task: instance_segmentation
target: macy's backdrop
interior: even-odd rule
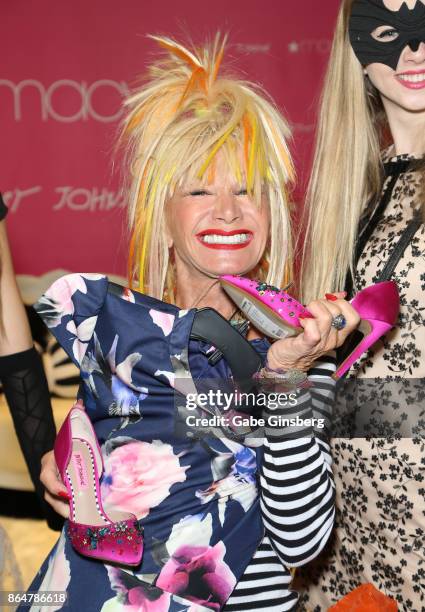
[[[14,0],[0,7],[3,61],[0,70],[0,130],[2,141],[0,188],[10,209],[8,227],[17,274],[40,275],[57,268],[73,271],[92,271],[125,275],[126,252],[125,203],[119,193],[120,174],[113,166],[113,151],[121,109],[121,100],[132,88],[157,49],[154,42],[146,38],[147,33],[163,34],[200,43],[217,30],[230,33],[225,63],[242,76],[260,83],[273,97],[292,125],[294,136],[292,147],[299,174],[299,200],[308,170],[316,107],[339,0],[215,0],[209,3],[192,0],[151,2],[147,0],[75,0],[71,2]]]

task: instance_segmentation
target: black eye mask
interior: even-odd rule
[[[391,11],[384,4],[383,0],[355,0],[353,4],[349,24],[349,34],[352,47],[359,61],[364,65],[377,62],[385,64],[396,70],[402,52],[408,45],[412,51],[417,51],[421,42],[425,42],[425,6],[421,0],[417,0],[413,9],[409,9],[408,5],[404,2],[398,11]],[[385,41],[380,41],[373,38],[372,33],[380,26],[389,26],[398,32],[398,37],[393,40]]]

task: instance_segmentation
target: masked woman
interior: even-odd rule
[[[123,132],[128,154],[126,166],[130,175],[129,217],[132,236],[130,244],[130,289],[116,286],[100,275],[71,275],[57,281],[42,298],[36,308],[81,371],[83,382],[79,395],[95,428],[105,465],[101,489],[103,505],[134,513],[143,527],[145,547],[140,565],[130,568],[86,558],[73,550],[66,528],[29,590],[66,591],[70,610],[234,611],[294,609],[298,596],[290,590],[291,570],[317,556],[332,530],[334,492],[327,441],[307,423],[295,435],[267,427],[265,440],[236,440],[225,431],[203,431],[188,421],[184,406],[173,394],[203,380],[227,381],[232,375],[226,354],[220,360],[213,343],[190,337],[201,308],[209,307],[237,323],[235,307],[216,280],[220,274],[245,274],[279,286],[290,278],[291,230],[287,190],[293,174],[286,142],[289,128],[273,105],[252,84],[219,75],[224,44],[217,38],[213,47],[192,52],[164,37],[157,39],[167,55],[151,66],[149,81],[126,102],[128,111]],[[294,369],[308,374],[315,386],[298,389],[293,405],[278,405],[275,414],[311,417],[314,410],[326,416],[332,400],[334,363],[320,356],[340,345],[358,323],[359,316],[338,293],[336,301],[316,300],[308,306],[313,317],[305,318],[301,335],[270,343],[251,328],[236,359],[240,364],[252,350],[268,360],[259,377],[277,376],[283,383]],[[47,489],[46,498],[64,517],[69,515],[68,504],[57,496],[66,494],[50,454],[45,457],[42,479]],[[87,550],[96,549],[100,535],[89,531],[86,543]],[[347,327],[338,331],[332,322],[343,314]],[[71,504],[78,507],[74,491]]]
[[[354,431],[352,440],[336,439],[333,445],[334,469],[337,494],[337,525],[331,550],[319,568],[312,586],[310,567],[306,600],[308,609],[325,610],[343,595],[362,583],[369,582],[399,602],[399,610],[425,610],[425,534],[423,509],[425,505],[423,435],[421,420],[420,380],[425,376],[425,328],[424,324],[425,234],[422,220],[425,195],[425,6],[422,0],[344,0],[339,15],[322,100],[314,165],[308,196],[310,217],[307,243],[310,247],[303,278],[305,297],[345,287],[358,289],[375,282],[392,279],[397,282],[401,296],[401,309],[397,326],[375,345],[366,357],[357,363],[354,373],[361,405],[367,406],[368,416],[379,423],[368,440]],[[389,425],[383,437],[377,437],[384,426]]]

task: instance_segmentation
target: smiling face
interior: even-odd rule
[[[377,89],[381,95],[387,113],[398,108],[410,112],[416,112],[425,111],[425,45],[423,42],[416,52],[411,51],[409,47],[406,47],[401,56],[396,71],[380,63],[375,63],[371,64],[366,67],[366,72],[371,82]],[[383,34],[383,36],[391,36],[391,34]]]
[[[177,190],[166,205],[166,214],[168,245],[173,248],[178,283],[183,276],[198,277],[215,277],[225,274],[246,274],[254,268],[261,259],[267,244],[270,223],[268,202],[264,195],[259,206],[247,193],[245,186],[238,183],[228,168],[223,156],[218,153],[213,180],[207,184],[195,180]]]
[[[350,23],[350,39],[354,50],[358,58],[365,67],[365,72],[380,94],[387,114],[399,109],[411,112],[425,111],[425,3],[421,0],[409,0],[405,3],[401,0],[354,0]]]

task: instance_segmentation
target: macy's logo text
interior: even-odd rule
[[[108,79],[102,79],[89,84],[84,81],[79,82],[67,79],[57,80],[47,87],[37,80],[31,79],[26,79],[16,83],[6,79],[0,79],[0,107],[3,113],[8,104],[6,100],[8,91],[11,95],[13,117],[15,121],[22,121],[24,113],[23,109],[34,109],[34,101],[36,101],[40,111],[42,121],[53,120],[64,123],[70,123],[80,121],[86,121],[90,118],[103,123],[116,121],[121,115],[121,99],[129,94],[129,88],[124,81],[119,82]],[[112,103],[113,108],[108,110],[104,107],[111,107],[110,98],[112,93],[118,99]]]

